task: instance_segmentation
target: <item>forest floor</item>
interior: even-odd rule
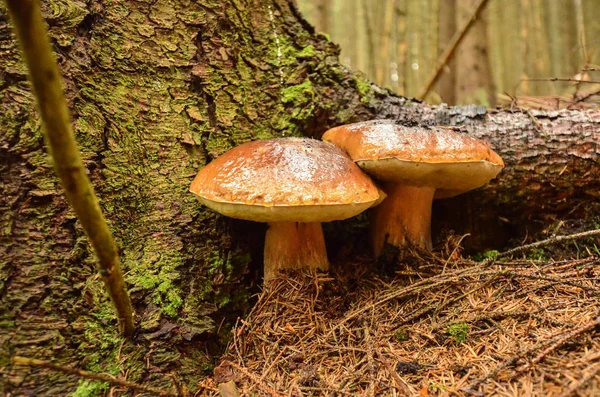
[[[449,241],[443,253],[429,254],[414,252],[411,257],[398,262],[391,275],[371,272],[372,260],[356,258],[342,267],[334,265],[330,275],[299,274],[282,276],[264,289],[250,314],[238,322],[233,332],[233,339],[213,375],[200,384],[199,396],[235,396],[236,391],[245,396],[422,396],[455,395],[545,396],[598,395],[600,382],[600,240],[596,237],[529,249],[504,259],[492,254],[478,261],[461,257],[458,242]]]

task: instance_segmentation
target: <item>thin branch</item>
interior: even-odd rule
[[[581,84],[579,83],[596,84],[600,84],[600,81],[592,80],[583,80],[571,78],[562,78],[555,77],[551,78],[537,78],[525,79],[521,79],[521,81],[534,82],[571,82]]]
[[[118,256],[118,252],[101,210],[80,155],[73,133],[68,109],[61,84],[61,79],[41,14],[38,0],[6,0],[30,73],[30,77],[42,118],[45,132],[44,136],[53,159],[56,172],[60,178],[68,200],[87,234],[98,258],[97,267],[116,310],[121,332],[126,336],[131,335],[134,329],[131,301],[127,292]]]
[[[490,372],[474,381],[467,387],[464,390],[470,393],[475,390],[488,379],[495,379],[498,374],[503,370],[516,365],[518,362],[537,350],[544,348],[549,351],[542,356],[538,355],[540,361],[545,355],[554,350],[559,346],[563,344],[568,340],[565,336],[571,337],[579,335],[588,331],[589,330],[598,326],[599,317],[583,326],[573,330],[553,335],[524,350],[520,351],[515,355],[506,359]],[[510,379],[516,378],[514,372]]]
[[[376,352],[378,357],[378,361],[380,361],[386,368],[389,373],[396,384],[397,388],[403,393],[403,395],[409,396],[414,394],[409,387],[405,380],[401,378],[399,374],[394,369],[385,358],[382,353],[377,350]]]
[[[568,241],[585,238],[589,237],[600,236],[600,229],[593,230],[569,235],[555,236],[548,239],[525,245],[508,250],[498,254],[495,258],[499,258],[509,256],[519,252],[525,251],[536,248],[553,244],[561,242]]]
[[[179,397],[182,395],[176,393],[123,380],[106,373],[93,373],[86,371],[60,365],[54,364],[48,361],[46,361],[18,356],[12,356],[12,364],[24,366],[44,368],[64,373],[78,376],[82,378],[93,380],[106,382],[112,385],[124,387],[131,390],[135,390],[140,392],[151,393],[163,397]]]
[[[418,97],[418,99],[423,100],[431,90],[439,78],[445,66],[450,60],[458,47],[468,32],[485,8],[489,0],[481,0],[473,12],[471,16],[465,25],[460,31],[456,33],[444,52],[440,57],[440,60],[434,74],[431,78],[423,91]]]
[[[572,340],[576,337],[587,332],[592,329],[597,328],[600,324],[600,317],[597,318],[589,322],[578,328],[566,333],[561,337],[541,352],[534,358],[529,362],[516,369],[511,377],[513,379],[514,379],[530,368],[544,359],[547,355],[566,343],[567,342]]]
[[[600,372],[600,365],[597,364],[589,367],[593,368],[585,375],[580,379],[572,383],[572,385],[565,392],[561,393],[559,397],[569,397],[576,394],[579,395],[577,391],[588,383],[597,376]]]
[[[245,368],[229,360],[225,360],[221,363],[231,366],[239,371],[248,378],[259,386],[273,397],[282,397],[282,395],[280,394],[262,380],[257,376]]]
[[[574,93],[574,98],[576,101],[576,103],[584,102],[591,97],[600,94],[600,89],[595,89],[588,92],[584,92],[580,95],[576,93],[575,95]]]

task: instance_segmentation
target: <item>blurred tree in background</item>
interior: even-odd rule
[[[580,92],[586,93],[600,91],[600,85],[579,84],[575,81],[554,81],[550,78],[600,80],[596,64],[600,63],[598,51],[600,44],[600,1],[594,0],[490,0],[480,17],[470,29],[434,88],[426,99],[432,103],[466,104],[477,103],[492,106],[518,97],[520,102],[543,107],[555,106],[559,100]],[[389,88],[402,95],[417,97],[434,73],[440,54],[445,50],[455,33],[462,28],[471,16],[480,0],[297,0],[306,18],[341,47],[341,60],[347,67],[364,72],[375,83]]]

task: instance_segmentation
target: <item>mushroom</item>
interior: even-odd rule
[[[503,160],[483,141],[451,129],[436,127],[428,128],[399,126],[388,120],[375,120],[336,127],[327,131],[322,137],[324,141],[333,143],[346,151],[355,162],[366,172],[383,183],[382,188],[388,196],[371,214],[371,240],[376,258],[380,255],[385,243],[400,247],[411,244],[431,251],[431,211],[433,199],[452,197],[486,184],[500,172],[504,165]]]
[[[294,269],[303,268],[328,270],[329,266],[321,223],[344,219],[357,215],[377,202],[380,197],[380,192],[371,179],[339,148],[331,144],[309,138],[282,138],[254,141],[243,144],[227,152],[210,163],[199,172],[190,187],[190,191],[198,195],[202,203],[213,210],[230,217],[260,222],[268,222],[269,226],[266,234],[264,252],[264,280],[272,279],[280,269]]]

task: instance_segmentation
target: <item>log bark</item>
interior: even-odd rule
[[[560,221],[578,219],[597,223],[600,210],[600,111],[518,111],[493,111],[481,117],[479,122],[472,120],[460,121],[461,117],[449,116],[450,124],[463,124],[466,132],[485,140],[503,157],[507,167],[487,186],[466,195],[447,200],[440,200],[434,207],[434,217],[441,220],[437,230],[450,228],[461,234],[470,233],[472,237],[466,241],[469,248],[477,250],[502,248],[512,238],[532,237],[535,233]],[[459,109],[468,110],[468,108],[450,109],[450,113],[460,113]]]
[[[235,145],[253,139],[297,135],[320,136],[326,129],[340,124],[375,118],[390,118],[406,124],[462,124],[467,132],[485,138],[507,160],[507,168],[491,186],[459,199],[476,201],[476,206],[459,206],[460,213],[478,226],[481,213],[495,214],[488,221],[520,226],[522,222],[591,214],[598,190],[598,111],[545,113],[495,112],[486,115],[471,108],[431,107],[393,95],[345,69],[338,61],[338,47],[315,33],[290,0],[237,0],[196,2],[168,0],[118,2],[64,0],[45,2],[45,13],[64,78],[75,131],[91,179],[118,244],[139,326],[136,337],[126,341],[119,337],[110,305],[95,271],[88,241],[67,205],[43,147],[38,113],[35,109],[25,70],[4,9],[0,5],[0,187],[0,340],[1,392],[16,395],[55,396],[77,392],[95,396],[108,391],[108,385],[79,382],[76,377],[8,365],[7,354],[50,359],[58,364],[126,376],[128,380],[171,389],[170,372],[192,393],[198,388],[198,380],[211,371],[212,360],[227,339],[231,324],[248,306],[253,286],[260,283],[265,225],[226,219],[205,209],[187,190],[199,167]],[[325,235],[334,260],[336,251],[368,252],[362,243],[366,228],[352,220],[325,226]]]

